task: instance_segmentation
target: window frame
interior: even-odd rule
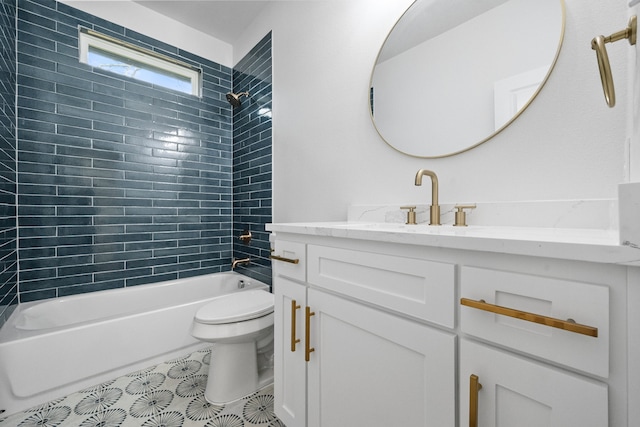
[[[150,67],[162,70],[187,78],[191,83],[191,92],[185,92],[158,84],[152,81],[137,79],[135,80],[146,82],[158,87],[162,87],[185,94],[202,97],[202,70],[183,62],[117,39],[83,27],[79,27],[78,47],[79,53],[79,62],[92,66],[88,61],[88,57],[90,46],[100,50],[141,63]]]

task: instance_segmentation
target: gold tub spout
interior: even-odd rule
[[[251,260],[249,259],[251,258],[245,258],[241,259],[233,259],[232,264],[232,270],[233,270],[239,265],[249,265]]]
[[[422,178],[425,174],[431,178],[432,186],[432,200],[430,210],[430,225],[441,225],[440,220],[440,207],[438,203],[438,182],[437,175],[432,171],[424,169],[420,169],[417,173],[415,179],[415,186],[422,186]]]

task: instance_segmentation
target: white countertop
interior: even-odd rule
[[[277,223],[265,225],[268,232],[282,233],[343,238],[426,246],[432,247],[511,254],[635,266],[640,266],[640,247],[619,245],[619,234],[616,230],[520,227],[504,227],[482,226],[454,227],[450,225],[432,226],[422,224],[412,225],[393,223],[353,222],[317,222],[313,223]]]

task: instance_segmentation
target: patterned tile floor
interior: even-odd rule
[[[63,427],[67,426],[84,427],[238,427],[268,426],[285,427],[273,413],[273,385],[268,386],[249,396],[226,405],[211,405],[204,398],[208,367],[211,357],[211,349],[205,349],[98,385],[0,420],[0,427]]]

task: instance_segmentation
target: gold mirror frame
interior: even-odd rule
[[[431,159],[449,157],[466,152],[488,141],[500,133],[509,126],[524,112],[537,96],[545,85],[554,69],[560,54],[564,38],[566,22],[566,11],[565,0],[559,0],[561,13],[561,25],[557,47],[552,61],[544,77],[532,95],[513,116],[500,127],[478,142],[470,142],[467,147],[444,154],[430,155],[426,155],[416,154],[402,150],[397,147],[384,136],[376,123],[374,115],[375,107],[372,97],[372,93],[374,76],[380,57],[386,44],[394,30],[398,27],[398,23],[410,12],[412,8],[419,0],[415,0],[407,9],[389,32],[376,57],[372,70],[369,83],[368,101],[370,117],[375,130],[384,142],[396,151],[412,157]]]

